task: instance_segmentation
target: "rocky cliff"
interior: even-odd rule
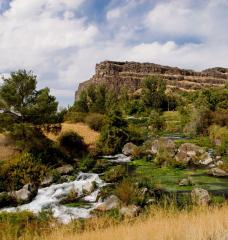
[[[228,83],[228,68],[212,68],[208,69],[198,72],[191,70],[182,69],[175,67],[164,66],[152,63],[123,62],[105,61],[96,65],[96,70],[95,74],[92,78],[87,81],[80,84],[77,92],[76,93],[76,99],[81,91],[81,90],[85,88],[90,84],[99,84],[104,83],[110,88],[119,91],[123,87],[127,87],[130,91],[134,92],[140,88],[142,80],[146,77],[155,75],[162,76],[166,80],[168,88],[176,88],[186,90],[194,90],[207,87],[216,86],[222,86]]]

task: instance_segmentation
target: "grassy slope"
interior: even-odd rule
[[[93,130],[87,125],[83,123],[63,123],[62,125],[62,129],[59,135],[55,135],[52,133],[50,133],[46,134],[47,137],[54,141],[56,141],[59,136],[61,134],[64,132],[71,131],[73,131],[77,133],[83,137],[86,144],[90,145],[94,145],[99,138],[99,133]]]

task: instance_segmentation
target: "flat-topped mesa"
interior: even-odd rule
[[[96,71],[94,76],[89,80],[80,84],[77,92],[76,93],[76,100],[78,97],[80,92],[90,84],[105,84],[111,89],[117,91],[126,86],[128,90],[133,92],[137,90],[141,87],[142,80],[146,77],[155,75],[160,76],[165,80],[169,88],[175,88],[185,90],[196,90],[202,88],[214,86],[222,86],[228,83],[228,68],[213,68],[207,69],[201,72],[197,72],[192,70],[188,70],[182,69],[175,67],[164,66],[152,63],[123,62],[106,61],[96,64]]]

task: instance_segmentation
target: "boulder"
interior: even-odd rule
[[[200,188],[194,188],[191,192],[191,198],[193,203],[197,205],[205,206],[208,205],[211,199],[211,198],[207,190]]]
[[[67,174],[71,173],[74,169],[72,165],[68,164],[67,164],[65,165],[64,165],[60,167],[56,168],[56,171],[60,174]]]
[[[41,183],[41,187],[45,187],[50,186],[53,182],[54,178],[53,180],[53,176],[49,176],[45,178]]]
[[[187,164],[191,162],[192,163],[196,165],[201,165],[206,166],[212,163],[213,161],[213,160],[207,152],[203,148],[191,143],[184,143],[179,147],[178,152],[175,157],[176,161],[179,162],[185,163]]]
[[[216,168],[213,168],[208,171],[208,175],[219,177],[228,177],[228,172],[225,171],[219,168],[215,167]]]
[[[126,143],[123,148],[122,151],[123,154],[127,156],[134,155],[135,152],[137,151],[138,147],[134,144],[130,142],[128,143]]]
[[[137,216],[140,210],[140,207],[135,205],[128,205],[130,206],[125,206],[120,209],[120,213],[124,216],[130,218]]]
[[[26,203],[32,200],[32,198],[36,196],[38,189],[37,187],[31,184],[27,184],[23,186],[23,188],[17,191],[14,191],[12,194],[13,197],[15,197],[16,201],[20,203]]]
[[[213,163],[213,159],[212,158],[209,154],[209,153],[206,152],[200,156],[199,164],[206,166],[212,163]]]
[[[225,163],[221,160],[220,160],[216,162],[216,166],[221,166]]]
[[[189,178],[185,178],[181,180],[180,179],[179,186],[189,186],[193,185],[193,181],[191,177],[187,177]]]
[[[113,195],[110,196],[103,201],[102,203],[98,204],[95,208],[95,210],[103,211],[107,211],[112,209],[117,208],[120,206],[120,201],[117,196]]]
[[[96,186],[96,182],[94,181],[92,182],[88,182],[83,186],[82,190],[84,194],[89,194],[93,192],[95,190]]]
[[[170,139],[162,137],[161,138],[154,140],[151,147],[151,152],[152,154],[156,154],[160,152],[158,151],[166,151],[169,156],[172,157],[175,155],[176,151],[176,146],[174,142]]]

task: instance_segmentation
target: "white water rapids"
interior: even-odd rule
[[[129,162],[131,161],[131,157],[127,156],[123,154],[117,154],[115,155],[111,155],[103,156],[101,157],[110,161],[110,162],[119,163],[124,163]]]
[[[99,178],[98,174],[88,173],[80,173],[75,181],[59,184],[52,184],[51,186],[39,189],[36,197],[30,203],[22,205],[15,207],[2,209],[1,211],[6,211],[11,212],[27,210],[34,213],[38,213],[45,209],[51,209],[54,217],[60,221],[65,224],[70,222],[71,220],[79,218],[87,218],[91,216],[90,213],[96,206],[98,204],[99,204],[96,200],[100,188],[106,184]],[[83,199],[91,203],[91,207],[86,209],[87,208],[73,207],[68,207],[58,203],[65,197],[73,190],[77,192],[79,196],[82,196],[84,190],[88,184],[93,184],[91,183],[96,183],[97,189],[90,194],[84,197]]]

